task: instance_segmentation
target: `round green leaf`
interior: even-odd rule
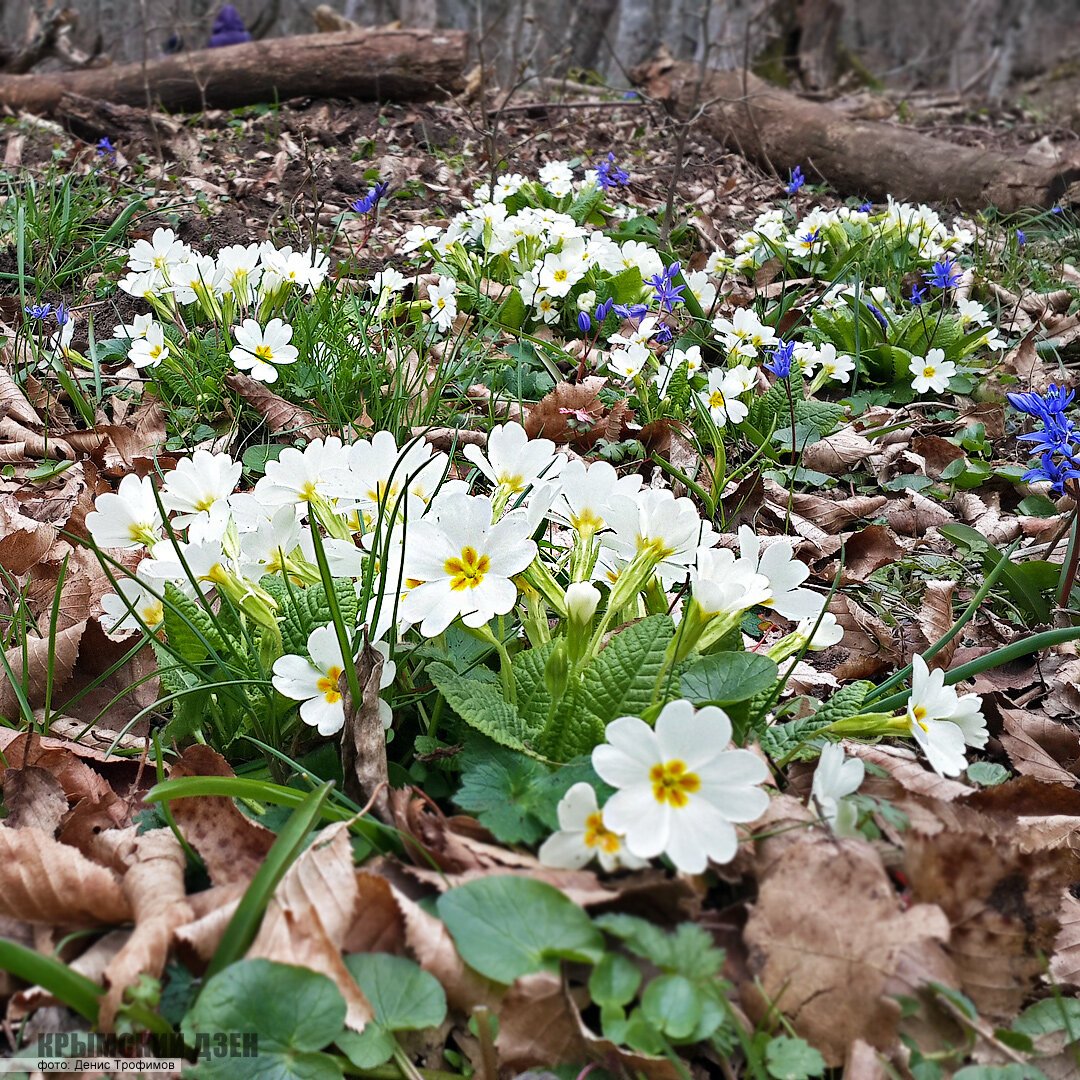
[[[361,1069],[371,1069],[383,1064],[391,1059],[397,1046],[394,1035],[375,1022],[369,1022],[361,1033],[347,1031],[337,1037],[337,1045],[355,1066]]]
[[[543,882],[510,876],[493,876],[464,884],[441,895],[436,907],[464,961],[482,975],[508,985],[523,974],[556,969],[559,958],[595,963],[604,955],[603,937],[584,911],[554,887]]]
[[[447,1003],[444,990],[438,980],[410,959],[379,953],[361,953],[345,956],[345,964],[374,1010],[378,1024],[391,1031],[424,1029],[439,1026],[446,1017]]]
[[[590,974],[588,986],[592,1001],[599,1006],[613,1005],[622,1006],[632,1001],[642,981],[642,974],[639,968],[627,957],[617,953],[606,953]]]
[[[682,694],[696,704],[728,705],[747,700],[774,685],[778,676],[777,664],[767,656],[742,652],[721,652],[704,657],[683,674],[681,681]]]
[[[318,1052],[342,1034],[346,1012],[345,1000],[331,979],[314,971],[261,959],[237,961],[208,980],[196,1002],[181,1024],[185,1039],[194,1044],[196,1034],[251,1032],[258,1036],[258,1055],[250,1058],[209,1058],[199,1063],[200,1076],[236,1080],[340,1080],[342,1069],[332,1056]]]
[[[649,1022],[672,1038],[678,1039],[685,1038],[693,1032],[701,1019],[702,1007],[699,993],[688,979],[680,975],[663,975],[651,980],[642,996],[642,1013]]]
[[[821,1054],[803,1039],[784,1036],[776,1036],[770,1040],[765,1049],[766,1067],[770,1075],[777,1080],[806,1080],[810,1077],[823,1075],[825,1068],[825,1062]]]

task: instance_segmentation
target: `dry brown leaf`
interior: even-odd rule
[[[0,913],[23,921],[51,926],[84,927],[119,924],[129,921],[132,913],[129,901],[123,892],[118,878],[112,871],[88,859],[75,849],[56,840],[52,836],[37,829],[0,827]]]
[[[1075,785],[1077,778],[1039,743],[1036,732],[1041,725],[1029,724],[1029,715],[1021,710],[1001,709],[1004,729],[999,738],[1013,766],[1018,772],[1046,783],[1063,783],[1070,787]],[[1072,744],[1070,748],[1072,759],[1076,761],[1077,736],[1071,732],[1066,734]]]
[[[855,1039],[851,1045],[844,1065],[843,1074],[844,1080],[885,1080],[889,1075],[882,1063],[878,1051],[863,1039]]]
[[[883,744],[875,745],[853,742],[845,742],[845,748],[849,755],[857,757],[885,771],[906,790],[916,795],[944,802],[948,802],[971,795],[973,789],[957,781],[940,776],[924,766],[913,750]]]
[[[182,834],[204,861],[211,881],[216,885],[250,881],[262,863],[274,840],[274,834],[244,815],[229,798],[202,796],[172,801],[172,812]],[[188,748],[172,766],[169,776],[234,776],[233,771],[222,757],[207,746],[196,745]]]
[[[17,645],[6,650],[5,656],[16,681],[25,691],[32,708],[43,703],[50,679],[54,693],[63,688],[70,678],[79,655],[80,643],[87,625],[86,620],[55,633],[51,642],[48,637],[30,637],[25,641],[26,665],[24,669],[23,645]],[[14,723],[21,715],[18,698],[11,680],[6,675],[0,682],[0,716]]]
[[[8,812],[4,824],[11,828],[33,828],[54,837],[68,808],[68,801],[61,783],[51,772],[37,766],[29,766],[24,768],[8,768],[3,771],[3,803]]]
[[[0,567],[12,575],[23,575],[36,564],[46,559],[57,544],[59,532],[52,525],[40,522],[24,515],[13,496],[0,496]]]
[[[1069,891],[1062,899],[1058,915],[1059,931],[1054,943],[1054,952],[1050,962],[1050,974],[1056,985],[1080,986],[1080,900]]]
[[[381,719],[379,689],[384,657],[372,647],[365,635],[364,643],[355,662],[355,671],[361,691],[361,701],[355,703],[344,672],[339,679],[345,720],[341,738],[341,746],[345,793],[363,807],[371,801],[376,814],[384,821],[390,821],[388,764],[386,754],[386,732]]]
[[[899,560],[905,553],[905,548],[886,525],[870,525],[849,537],[844,544],[845,556],[841,584],[864,583],[874,571]]]
[[[173,833],[167,829],[155,829],[134,838],[122,887],[132,909],[135,927],[127,941],[108,966],[104,979],[107,991],[101,1002],[100,1025],[106,1031],[111,1030],[125,991],[145,974],[158,979],[163,973],[174,931],[191,920],[192,913],[185,897],[186,854]]]
[[[870,678],[894,664],[900,657],[900,648],[893,631],[879,618],[860,606],[849,596],[838,592],[830,602],[829,610],[845,630],[845,637],[832,654],[840,659],[831,670],[833,675],[841,681],[859,678]]]
[[[875,444],[851,428],[845,428],[806,447],[802,455],[801,463],[804,468],[811,469],[831,475],[840,475],[849,471],[851,467],[866,460],[876,452]]]
[[[925,583],[922,603],[918,617],[919,625],[929,646],[934,644],[952,628],[953,622],[952,598],[955,591],[956,583],[948,580],[929,580]],[[949,668],[957,646],[957,638],[954,638],[931,659],[928,666],[945,670]]]
[[[346,953],[361,952],[381,952],[397,954],[403,951],[405,943],[405,933],[404,920],[388,881],[380,875],[362,870],[356,870],[357,897],[355,917],[349,929],[343,948]]]
[[[901,1009],[893,997],[904,962],[950,985],[951,970],[941,946],[949,937],[948,922],[940,909],[923,903],[904,911],[876,851],[864,840],[837,840],[823,830],[790,828],[811,819],[803,804],[784,796],[774,801],[762,822],[770,831],[789,828],[758,843],[759,891],[744,932],[754,984],[743,987],[743,1003],[753,1019],[762,1020],[774,1005],[789,1018],[796,1032],[820,1050],[829,1065],[841,1066],[853,1041],[861,1039],[885,1051],[896,1043]]]
[[[911,438],[910,449],[925,461],[925,474],[934,479],[938,479],[947,466],[966,457],[964,451],[957,445],[937,435],[921,435]]]
[[[949,827],[932,837],[914,833],[905,840],[904,868],[916,900],[937,905],[946,913],[953,928],[947,949],[961,977],[962,988],[982,1015],[993,1022],[1013,1018],[1044,973],[1043,955],[1050,955],[1059,928],[1057,918],[1062,893],[1076,877],[1076,858],[1066,843],[1025,850],[1014,819],[1001,824],[969,807],[978,799],[973,795],[966,806],[949,807]],[[996,795],[996,802],[1007,802],[1008,792]]]
[[[835,500],[808,493],[793,493],[790,495],[793,512],[811,520],[822,529],[831,534],[839,533],[842,529],[858,520],[874,517],[881,508],[889,501],[887,496],[856,495],[845,499]]]
[[[599,398],[599,392],[607,382],[605,378],[589,375],[578,384],[560,383],[536,404],[526,408],[523,424],[530,438],[548,438],[560,444],[565,443],[581,451],[589,450],[600,438],[617,439],[625,426],[633,417],[624,402],[618,402],[610,411]]]
[[[209,963],[217,949],[247,887],[247,883],[233,882],[226,885],[220,885],[187,897],[194,919],[177,930],[174,937],[177,948],[186,964],[196,970],[201,970]]]
[[[265,420],[270,433],[275,436],[287,435],[292,438],[312,439],[326,437],[327,427],[309,411],[286,400],[267,388],[264,384],[241,373],[233,372],[226,377],[226,385],[235,392]]]
[[[348,822],[339,822],[321,831],[285,874],[269,903],[258,933],[247,954],[247,958],[261,958],[305,967],[324,974],[335,982],[347,1002],[346,1025],[359,1032],[374,1016],[372,1008],[342,960],[342,948],[354,921],[358,896]]]
[[[922,536],[930,529],[949,523],[954,520],[951,514],[938,503],[917,492],[908,490],[903,501],[893,501],[885,511],[885,516],[890,527],[900,536]]]

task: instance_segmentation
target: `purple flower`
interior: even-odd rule
[[[611,311],[614,303],[613,298],[609,298],[598,305],[595,310],[594,314],[597,325],[602,325],[607,318]]]
[[[55,308],[54,316],[58,327],[62,327],[68,323],[71,317],[69,312],[64,303],[62,302]]]
[[[925,300],[926,288],[917,285],[913,285],[909,297],[910,303],[915,306],[921,306]]]
[[[796,165],[789,173],[789,181],[785,188],[787,195],[794,195],[805,185],[806,179],[801,169],[801,165]]]
[[[48,317],[52,311],[52,305],[47,302],[42,302],[44,303],[31,305],[29,304],[25,306],[25,311],[28,316],[35,320],[42,321]]]
[[[115,160],[117,151],[108,136],[103,136],[96,144],[96,152],[98,157],[108,157]]]
[[[1057,460],[1052,452],[1044,452],[1040,457],[1039,464],[1030,468],[1023,475],[1022,479],[1026,482],[1050,481],[1051,490],[1059,494],[1063,494],[1065,481],[1080,478],[1080,469],[1075,458],[1071,456],[1067,457],[1063,460]]]
[[[769,350],[770,362],[762,365],[780,380],[788,379],[791,373],[794,354],[794,342],[787,343],[780,339],[775,348]]]
[[[349,206],[358,215],[366,215],[375,209],[388,190],[388,182],[377,181],[374,186],[370,188],[366,195],[353,201]]]
[[[214,21],[208,43],[208,48],[215,48],[229,46],[252,41],[252,37],[235,6],[231,4],[224,4]]]
[[[641,319],[649,310],[648,305],[642,304],[633,304],[629,305],[613,304],[612,309],[616,314],[625,319]]]
[[[1044,395],[1035,392],[1007,393],[1008,402],[1017,410],[1042,421],[1055,416],[1060,417],[1075,398],[1075,392],[1052,383]]]
[[[673,285],[673,277],[681,271],[679,262],[674,262],[662,271],[647,279],[647,283],[651,284],[654,289],[653,301],[666,311],[671,312],[677,304],[682,302],[682,293],[685,289],[685,285]]]
[[[596,166],[597,183],[605,190],[609,190],[619,186],[627,186],[630,181],[629,174],[618,166],[615,161],[614,152],[609,152],[607,160]]]
[[[592,324],[592,320],[588,312],[584,311],[580,311],[577,317],[577,323],[579,330],[582,334],[587,334],[591,330]]]
[[[666,324],[662,323],[657,327],[652,336],[652,340],[660,344],[666,344],[670,342],[674,336],[672,328]]]
[[[1020,229],[1016,229],[1016,241],[1018,247],[1023,247],[1026,243],[1026,235],[1024,231]]]
[[[873,210],[873,203],[870,201],[865,201],[858,206],[858,212],[871,213]]]
[[[941,289],[954,288],[959,284],[961,277],[961,271],[954,261],[947,256],[945,259],[934,263],[930,272],[924,272],[924,277],[930,285]]]
[[[1059,205],[1055,205],[1055,206],[1051,208],[1051,213],[1057,215],[1061,215],[1064,211],[1063,207]]]
[[[888,322],[885,316],[877,306],[869,302],[865,302],[866,309],[875,317],[883,329],[888,329]]]

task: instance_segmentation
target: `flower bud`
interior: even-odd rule
[[[601,594],[595,586],[588,582],[576,582],[568,586],[565,593],[565,599],[568,615],[571,620],[582,625],[588,624],[594,615],[600,600]]]

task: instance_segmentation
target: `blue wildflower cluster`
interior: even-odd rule
[[[961,281],[961,270],[952,258],[947,258],[933,263],[931,270],[924,273],[924,277],[931,286],[941,289],[955,288]]]
[[[365,215],[373,211],[385,195],[389,186],[387,182],[377,181],[374,186],[370,188],[367,194],[351,203],[350,208],[359,215]]]
[[[794,195],[805,185],[806,179],[799,165],[796,165],[794,169],[789,172],[789,181],[785,188],[787,195]]]
[[[667,312],[671,312],[683,299],[681,295],[685,289],[686,285],[674,285],[673,279],[679,273],[681,268],[679,262],[674,262],[660,272],[646,279],[647,284],[652,285],[654,290],[653,301]]]
[[[781,339],[777,341],[777,346],[769,351],[770,361],[763,366],[779,379],[784,380],[790,378],[794,356],[795,341],[786,342]]]
[[[629,174],[616,164],[614,153],[610,151],[606,160],[600,163],[596,168],[597,183],[605,190],[609,190],[619,186],[627,186],[630,182]]]
[[[1007,394],[1010,404],[1020,412],[1041,422],[1041,430],[1020,435],[1019,440],[1032,443],[1039,460],[1022,478],[1027,482],[1049,481],[1054,492],[1063,494],[1065,481],[1080,478],[1080,430],[1064,413],[1075,398],[1075,392],[1052,384],[1044,395],[1032,392]]]

